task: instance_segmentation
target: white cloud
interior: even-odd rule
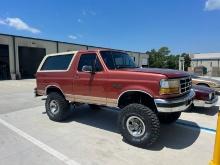
[[[209,11],[214,10],[220,10],[220,0],[207,0],[205,4],[205,10]]]
[[[92,10],[87,10],[83,9],[82,12],[83,17],[84,16],[89,15],[95,16],[96,14],[96,12]]]
[[[79,18],[77,20],[78,23],[83,23],[83,20]]]
[[[9,26],[14,28],[18,30],[23,30],[28,31],[35,34],[38,33],[42,32],[39,29],[35,28],[34,28],[30,26],[19,18],[12,18],[8,17],[5,19],[0,19],[0,24]]]
[[[76,40],[78,37],[74,35],[70,35],[67,37],[73,40]]]
[[[5,21],[1,19],[0,20],[0,24],[5,25],[6,25]]]

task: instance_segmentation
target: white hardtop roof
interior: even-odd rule
[[[51,56],[62,55],[71,54],[75,54],[79,51],[69,51],[65,52],[62,52],[58,53],[48,54],[45,56]]]

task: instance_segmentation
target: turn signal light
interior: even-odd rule
[[[177,87],[173,88],[160,88],[160,93],[161,95],[168,94],[179,94],[179,88],[175,88]]]

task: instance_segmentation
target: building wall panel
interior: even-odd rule
[[[88,46],[88,50],[100,49],[104,49],[103,48],[99,47]]]
[[[9,46],[9,60],[10,70],[11,78],[14,79],[16,78],[15,62],[14,49],[13,41],[13,37],[11,36],[0,35],[0,44],[7,45]]]
[[[16,79],[16,75],[20,76],[19,65],[19,52],[18,50],[19,46],[22,47],[39,48],[43,48],[46,50],[46,54],[50,54],[54,53],[67,51],[74,50],[83,50],[88,49],[86,50],[100,49],[104,49],[106,48],[91,46],[74,44],[56,41],[48,40],[33,38],[18,36],[9,35],[5,34],[0,34],[0,44],[7,45],[9,46],[9,59],[10,71],[12,79]],[[127,53],[135,59],[135,63],[140,66],[142,66],[145,62],[148,66],[148,57],[146,54],[137,52],[127,51]]]
[[[149,64],[149,60],[148,62],[149,56],[149,55],[144,53],[140,53],[140,64],[138,65],[143,66],[148,66]]]
[[[19,46],[27,47],[38,48],[45,48],[46,50],[46,54],[58,53],[57,52],[57,43],[52,41],[48,41],[32,39],[19,37],[16,37],[15,40],[15,50],[16,66],[16,72],[19,77],[21,77],[19,69],[19,59],[18,50]]]
[[[61,52],[71,51],[80,50],[87,50],[87,46],[82,45],[78,45],[65,43],[59,42],[58,45],[58,51]]]

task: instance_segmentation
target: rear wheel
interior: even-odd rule
[[[168,124],[170,124],[174,122],[180,117],[181,113],[182,112],[175,112],[171,113],[158,113],[158,117],[161,123]]]
[[[129,143],[136,146],[144,147],[148,147],[155,143],[159,136],[160,126],[160,124],[157,116],[152,110],[147,107],[143,105],[137,104],[131,104],[122,109],[122,110],[119,117],[119,128],[122,135],[125,140]]]
[[[52,92],[48,94],[45,104],[46,110],[46,112],[49,118],[54,121],[62,121],[66,119],[67,118],[70,111],[70,105],[68,101],[60,94],[56,92]]]

